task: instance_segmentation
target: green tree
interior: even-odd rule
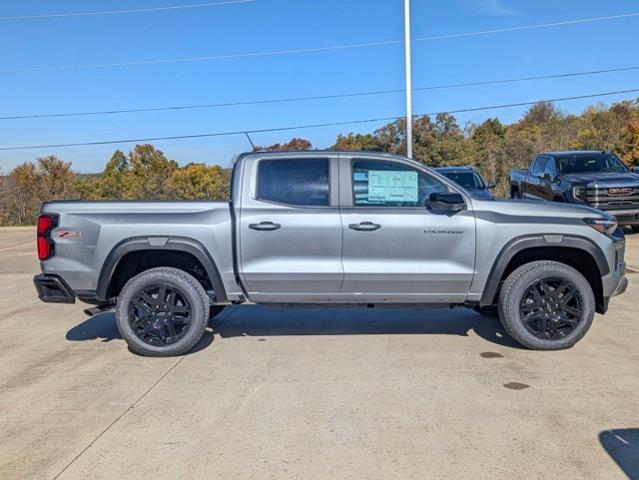
[[[127,180],[130,173],[130,167],[128,159],[122,151],[116,150],[109,161],[108,161],[104,170],[101,175],[99,182],[99,194],[101,198],[108,199],[120,199],[127,198]]]
[[[124,177],[125,192],[126,198],[137,199],[168,199],[174,196],[170,188],[169,183],[171,177],[178,166],[177,162],[167,159],[162,151],[156,149],[150,144],[136,145],[132,151],[128,154],[128,168],[125,172]],[[117,163],[121,159],[116,159],[116,167],[121,164]]]
[[[191,163],[174,171],[170,180],[169,185],[174,194],[175,198],[192,200],[196,199],[211,200],[225,200],[229,198],[231,170],[217,166],[209,166],[202,163]]]

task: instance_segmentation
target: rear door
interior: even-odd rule
[[[431,193],[451,190],[445,183],[410,162],[392,159],[362,158],[355,157],[340,162],[340,198],[342,205],[344,283],[341,290],[344,301],[379,303],[384,302],[395,303],[410,302],[443,303],[464,301],[474,274],[475,250],[475,221],[468,198],[466,210],[450,215],[433,213],[426,208],[425,203]]]
[[[303,302],[328,301],[339,291],[343,278],[341,259],[342,239],[341,220],[337,203],[337,158],[300,155],[280,158],[269,156],[251,161],[246,165],[243,176],[240,213],[238,230],[239,246],[239,269],[242,281],[252,300],[263,302]]]

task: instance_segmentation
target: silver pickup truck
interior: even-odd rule
[[[605,313],[610,298],[625,291],[624,234],[609,214],[585,206],[519,201],[479,200],[443,175],[409,159],[385,154],[311,151],[305,152],[243,154],[234,165],[230,201],[106,202],[59,201],[43,204],[38,224],[38,249],[42,272],[33,279],[40,298],[46,302],[74,302],[76,298],[104,309],[114,307],[118,329],[134,353],[164,357],[186,353],[198,343],[211,317],[228,304],[259,304],[283,307],[317,306],[408,307],[466,306],[488,315],[499,315],[506,331],[525,347],[543,350],[569,348],[586,334],[596,312]]]

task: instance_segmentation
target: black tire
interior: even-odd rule
[[[510,274],[502,286],[498,304],[501,322],[507,333],[525,347],[536,350],[557,350],[570,348],[586,334],[592,324],[595,311],[595,298],[590,284],[577,270],[565,264],[553,261],[534,261],[520,267]]]
[[[473,307],[474,310],[481,315],[485,317],[492,318],[499,318],[499,314],[498,307],[495,305],[491,306],[477,306]]]
[[[639,233],[639,225],[634,225],[630,227],[632,228],[631,229],[633,233]]]
[[[132,352],[146,356],[166,357],[184,354],[194,347],[202,337],[207,326],[209,318],[209,298],[201,284],[191,275],[177,268],[161,267],[145,271],[129,280],[122,290],[118,298],[115,313],[118,330]]]
[[[511,191],[511,199],[520,199],[522,198],[520,193],[518,189],[514,189],[512,190]]]

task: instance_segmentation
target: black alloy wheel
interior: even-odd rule
[[[165,346],[175,344],[186,335],[192,322],[192,308],[187,299],[186,295],[173,285],[159,284],[152,284],[138,291],[131,299],[128,310],[128,319],[130,327],[137,337],[145,343],[154,346]]]
[[[555,277],[537,279],[526,289],[520,302],[519,313],[525,328],[536,337],[545,340],[555,340],[563,338],[570,334],[578,325],[584,316],[583,300],[577,286],[567,279]]]

